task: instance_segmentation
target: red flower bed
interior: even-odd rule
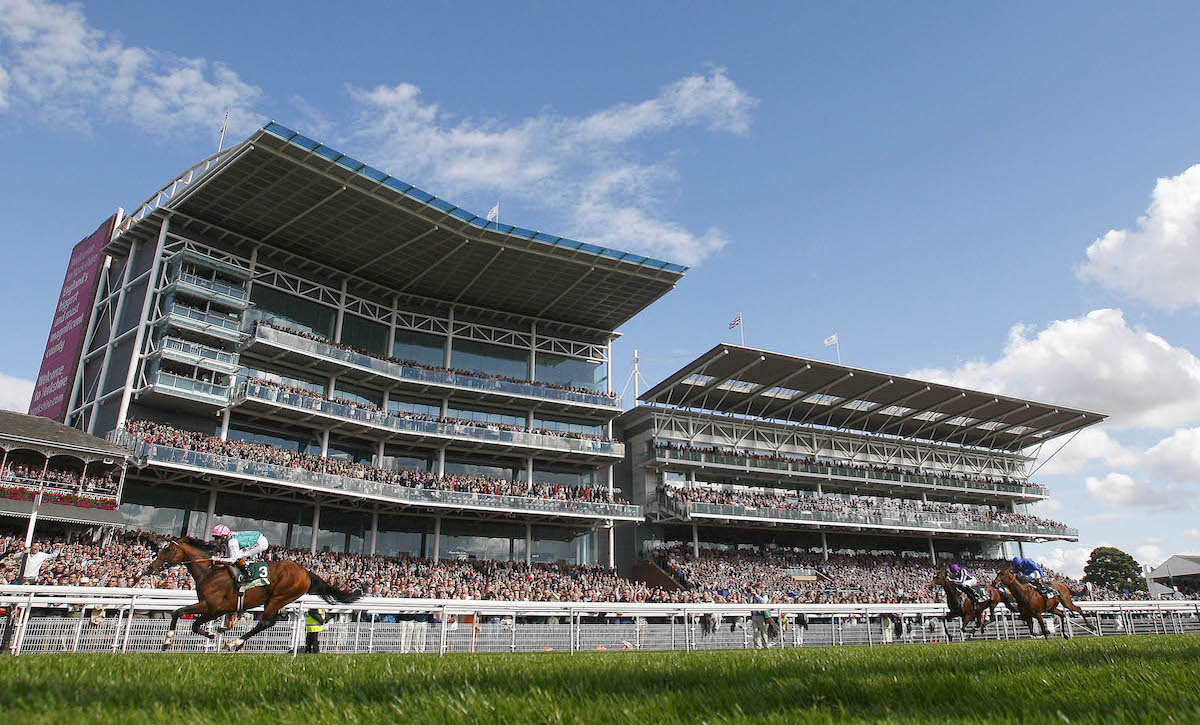
[[[116,506],[116,500],[104,500],[80,496],[72,494],[52,491],[45,491],[42,502],[60,505],[76,506],[83,508],[106,510],[114,510]],[[0,498],[4,498],[22,501],[34,501],[37,496],[37,491],[21,487],[0,487]]]

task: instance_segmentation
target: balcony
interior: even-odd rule
[[[800,478],[844,482],[853,484],[866,483],[887,486],[911,487],[969,493],[984,493],[1024,500],[1040,500],[1050,495],[1045,487],[1032,484],[1023,485],[970,481],[926,475],[902,474],[805,463],[798,461],[779,461],[657,448],[653,450],[654,462],[660,465],[672,463],[693,464],[744,471],[753,470],[788,478]]]
[[[239,311],[247,309],[250,304],[245,286],[225,283],[186,272],[180,271],[174,271],[169,278],[169,282],[164,288],[164,292],[173,292],[208,300],[223,307]]]
[[[174,337],[165,337],[154,354],[164,359],[191,365],[225,375],[235,375],[241,367],[236,354]]]
[[[103,502],[115,502],[118,495],[118,487],[116,483],[112,484],[111,490],[84,490],[81,481],[66,482],[49,479],[28,478],[15,476],[9,477],[0,477],[0,488],[20,488],[32,492],[36,492],[40,489],[48,493],[63,494],[85,499],[92,499]]]
[[[485,511],[496,513],[572,518],[605,519],[635,522],[644,520],[641,506],[469,493],[436,489],[406,487],[393,484],[317,472],[147,443],[119,432],[109,436],[113,442],[128,447],[138,459],[171,467],[189,469],[204,473],[267,482],[302,490],[338,494],[356,498],[365,498],[407,506],[441,510],[449,509]]]
[[[620,399],[607,396],[583,393],[536,385],[433,370],[397,363],[345,349],[260,324],[248,344],[247,350],[261,346],[270,357],[287,359],[308,369],[336,373],[344,380],[361,383],[369,382],[382,383],[389,388],[398,383],[413,391],[435,391],[439,395],[455,391],[457,398],[471,397],[542,409],[552,409],[579,414],[598,414],[607,420],[621,412]]]
[[[159,371],[154,376],[150,384],[141,390],[138,394],[145,393],[164,395],[186,399],[190,401],[207,405],[223,406],[227,405],[229,398],[229,388],[222,385],[213,384],[163,371]]]
[[[240,319],[200,310],[177,304],[171,304],[155,324],[171,325],[175,327],[211,337],[225,342],[236,343],[242,342],[246,336],[240,329],[241,325]]]
[[[613,462],[623,458],[625,448],[622,443],[506,430],[479,426],[411,419],[250,382],[245,382],[238,390],[232,402],[241,412],[260,413],[270,415],[286,412],[307,418],[317,415],[341,424],[339,429],[349,432],[383,432],[395,437],[429,439],[466,445],[472,448],[485,447],[521,450],[526,453],[563,453],[564,457],[583,458]]]
[[[1003,539],[1032,538],[1078,541],[1078,530],[1073,528],[969,521],[947,514],[925,513],[882,513],[878,515],[859,515],[820,511],[795,510],[780,508],[761,508],[705,503],[683,504],[672,498],[659,497],[659,509],[683,520],[710,519],[758,523],[766,525],[808,525],[812,528],[842,528],[956,534],[984,534]]]

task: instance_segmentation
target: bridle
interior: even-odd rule
[[[177,565],[186,565],[192,563],[196,563],[208,561],[209,562],[213,561],[213,557],[206,557],[202,558],[182,561],[170,565],[174,566]],[[173,539],[159,551],[161,552],[172,546],[182,549],[179,545],[179,543]]]

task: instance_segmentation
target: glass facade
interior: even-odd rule
[[[392,355],[398,359],[410,361],[429,366],[438,367],[443,366],[445,346],[445,338],[442,336],[408,330],[397,329]]]
[[[520,459],[502,460],[460,456],[456,456],[448,452],[445,464],[445,473],[449,475],[482,476],[515,480],[522,480],[525,476],[525,466]]]
[[[199,492],[164,487],[132,481],[126,481],[119,509],[130,529],[175,536],[189,535],[205,536],[207,532],[202,531],[204,519],[207,513],[207,494]],[[195,524],[195,511],[200,513],[200,525]]]
[[[525,380],[529,379],[529,350],[513,348],[470,340],[455,339],[452,346],[451,367],[456,369],[496,376]]]
[[[388,327],[378,322],[373,321],[351,314],[345,314],[343,318],[340,342],[365,351],[374,355],[387,357],[388,353],[387,349]]]
[[[554,431],[561,433],[574,433],[602,437],[606,437],[606,427],[602,425],[596,425],[573,423],[563,421],[535,418],[533,427],[536,429],[542,429]]]
[[[334,335],[337,314],[332,308],[261,285],[256,283],[251,290],[251,301],[255,304],[245,313],[245,319],[249,322],[265,319],[279,326],[303,332],[309,332],[331,339]]]
[[[602,392],[607,389],[607,377],[604,363],[563,356],[550,353],[539,352],[535,358],[535,381]]]
[[[527,427],[527,417],[511,414],[477,409],[459,408],[452,405],[448,407],[447,417],[483,424],[491,423],[518,427],[523,430]]]

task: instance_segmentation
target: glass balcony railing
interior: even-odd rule
[[[159,391],[208,402],[224,404],[228,399],[229,390],[226,386],[209,383],[160,370],[154,377],[153,387]]]
[[[890,512],[866,515],[780,508],[752,507],[705,503],[682,504],[674,499],[663,497],[663,508],[685,516],[699,515],[770,521],[786,520],[801,523],[822,523],[871,526],[904,529],[934,529],[938,530],[1077,538],[1079,530],[1067,527],[1053,527],[1030,524],[986,522],[973,521],[948,514]]]
[[[240,318],[207,312],[178,304],[171,304],[165,312],[170,317],[180,321],[190,329],[195,329],[208,332],[218,332],[222,337],[238,338],[242,337]]]
[[[386,413],[250,382],[246,382],[239,388],[234,400],[234,405],[251,400],[292,407],[395,432],[424,436],[432,436],[469,441],[479,441],[540,450],[553,450],[619,457],[624,456],[624,445],[617,442],[549,435],[454,423],[409,419]]]
[[[1045,497],[1049,493],[1045,487],[1032,484],[1021,485],[938,477],[930,475],[904,474],[860,469],[856,468],[814,464],[797,461],[782,461],[656,448],[652,450],[656,459],[660,459],[733,466],[770,471],[815,475],[823,479],[836,478],[888,483],[912,484],[995,493]]]
[[[415,506],[426,505],[582,517],[615,518],[625,520],[638,520],[643,518],[641,507],[633,505],[471,493],[428,488],[417,488],[258,462],[148,443],[118,431],[110,435],[110,440],[129,449],[136,457],[152,462],[176,464],[216,473],[230,474],[283,483],[307,489],[352,495],[363,495]]]
[[[218,281],[187,272],[179,271],[171,275],[171,280],[191,285],[236,302],[243,303],[248,300],[248,294],[244,286],[231,284]]]
[[[239,366],[237,354],[232,353],[173,337],[165,337],[160,345],[164,353],[171,352],[173,358],[190,360],[201,364],[206,362],[235,373]]]
[[[439,386],[463,388],[478,391],[605,407],[620,410],[620,398],[529,384],[442,371],[434,371],[419,367],[400,364],[313,340],[273,328],[260,325],[256,329],[255,338],[311,355],[366,369],[389,378]]]

